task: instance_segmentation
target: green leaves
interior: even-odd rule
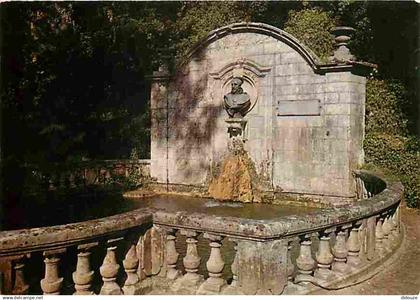
[[[406,89],[402,83],[397,81],[386,81],[372,78],[367,81],[366,96],[366,131],[371,132],[405,135],[408,133],[407,128],[407,119],[404,115],[403,110],[406,100]]]
[[[173,27],[173,32],[175,36],[176,44],[175,43],[178,60],[182,60],[185,55],[192,46],[207,35],[211,31],[218,28],[232,23],[252,21],[267,9],[267,4],[263,3],[231,2],[185,2],[178,13],[176,21]]]
[[[167,56],[181,60],[190,48],[213,29],[235,22],[253,21],[267,23],[284,29],[299,39],[325,61],[332,52],[334,42],[329,32],[335,24],[350,25],[357,29],[350,48],[358,58],[380,64],[378,78],[399,78],[399,81],[373,79],[368,81],[366,117],[366,160],[389,169],[404,177],[410,205],[414,205],[418,198],[418,139],[410,138],[409,132],[416,120],[414,88],[417,82],[408,83],[418,65],[413,54],[417,48],[415,30],[418,26],[415,3],[388,3],[351,1],[301,2],[297,1],[281,2],[236,1],[231,2],[31,2],[2,4],[1,33],[4,41],[1,45],[2,62],[1,91],[2,122],[2,155],[15,161],[40,163],[44,161],[77,161],[83,157],[93,159],[137,157],[146,158],[150,154],[150,121],[148,108],[149,88],[144,76],[152,73]]]
[[[333,38],[330,32],[334,26],[334,20],[328,13],[317,8],[308,8],[303,10],[295,11],[293,10],[289,12],[289,16],[284,28],[284,30],[297,38],[316,54],[319,56],[321,60],[327,60],[330,55],[332,55],[333,47]]]
[[[366,163],[373,164],[398,176],[404,185],[406,202],[409,207],[419,207],[420,203],[420,143],[418,138],[409,135],[407,127],[407,117],[404,113],[404,108],[407,104],[407,98],[406,89],[403,84],[397,81],[385,81],[372,78],[368,80],[366,92],[366,135],[364,144],[364,148],[366,156]]]

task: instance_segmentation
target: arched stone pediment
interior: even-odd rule
[[[213,42],[226,36],[231,34],[242,33],[256,33],[272,37],[288,45],[301,55],[314,71],[318,70],[321,65],[319,58],[301,42],[290,34],[280,29],[270,25],[262,23],[242,22],[240,23],[236,23],[225,26],[212,31],[204,38],[194,45],[187,55],[186,60],[181,63],[181,66],[187,63],[198,52]]]

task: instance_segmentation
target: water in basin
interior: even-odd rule
[[[247,218],[258,220],[275,218],[290,215],[303,215],[318,210],[315,208],[310,208],[298,206],[284,205],[278,205],[255,203],[249,203],[233,202],[219,201],[209,198],[203,198],[178,195],[155,195],[153,196],[137,199],[132,199],[133,203],[136,207],[150,207],[158,209],[163,209],[170,212],[185,211],[191,213],[204,213],[212,215]]]
[[[51,197],[51,195],[33,197],[14,202],[13,206],[5,207],[1,230],[7,230],[46,226],[58,225],[95,219],[125,212],[140,208],[150,207],[173,212],[184,211],[191,213],[204,213],[215,215],[247,218],[252,219],[270,219],[288,215],[302,215],[317,209],[312,208],[254,203],[248,204],[237,202],[221,202],[211,199],[174,195],[158,195],[142,198],[123,198],[120,193],[100,193],[99,192],[81,195],[64,195]]]

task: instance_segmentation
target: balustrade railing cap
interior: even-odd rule
[[[148,225],[151,226],[153,217],[151,209],[140,209],[121,214],[103,218],[76,223],[46,227],[6,231],[0,232],[0,257],[38,251],[49,251],[57,249],[61,249],[70,246],[95,242],[99,239],[104,239],[115,238],[119,235],[121,236],[128,231],[132,230],[136,230],[142,226]]]

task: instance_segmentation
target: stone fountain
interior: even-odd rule
[[[182,193],[233,201],[252,202],[278,202],[279,195],[300,199],[310,199],[330,205],[341,206],[355,201],[357,192],[356,181],[352,172],[363,164],[364,110],[366,80],[364,75],[371,65],[356,62],[346,46],[349,38],[338,31],[338,48],[329,64],[321,64],[316,56],[292,36],[276,28],[266,25],[253,24],[251,29],[234,25],[212,33],[192,50],[184,63],[179,66],[175,74],[156,73],[152,82],[151,105],[152,116],[151,145],[151,176],[156,179],[155,190]]]
[[[366,280],[403,253],[404,230],[399,207],[403,194],[402,184],[394,180],[358,169],[363,162],[365,74],[370,65],[356,61],[346,47],[348,39],[342,27],[337,33],[338,48],[329,64],[321,64],[315,55],[292,36],[277,28],[261,23],[237,23],[215,30],[193,48],[185,62],[171,75],[164,66],[152,76],[151,107],[151,153],[150,172],[153,179],[148,190],[133,192],[147,206],[118,215],[72,224],[0,232],[0,294],[44,293],[105,294],[309,294],[324,289],[341,289]],[[312,205],[324,206],[308,211],[298,205],[293,212],[284,210],[285,195],[295,201],[310,198]],[[226,211],[218,210],[200,197],[210,197],[225,201],[252,202],[252,204],[217,202],[226,205]],[[26,269],[39,265],[42,256],[45,265],[43,274],[34,274],[28,284],[25,278]],[[171,193],[192,196],[181,207]],[[104,260],[101,266],[91,263],[91,255]],[[255,208],[249,215],[245,206]],[[157,194],[153,200],[149,192]]]

